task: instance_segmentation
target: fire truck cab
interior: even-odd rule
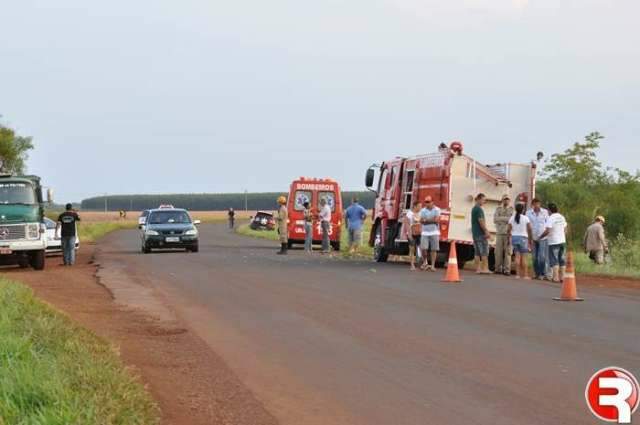
[[[525,164],[506,163],[491,165],[483,165],[463,153],[463,145],[459,142],[454,142],[449,145],[441,144],[437,152],[408,158],[399,157],[370,167],[366,175],[366,187],[377,194],[372,218],[373,226],[369,243],[374,249],[374,259],[379,262],[386,262],[389,255],[408,255],[408,240],[402,240],[402,217],[414,203],[422,201],[430,195],[441,212],[440,234],[441,248],[437,263],[444,264],[448,259],[450,241],[456,241],[458,262],[461,267],[474,256],[470,215],[475,196],[479,193],[487,194],[487,202],[484,208],[488,229],[495,235],[493,215],[503,195],[508,194],[514,202],[529,205],[535,194],[535,186],[537,165],[535,161]],[[376,174],[379,174],[377,186],[373,187]],[[490,256],[490,264],[493,265],[493,245]]]
[[[340,246],[343,210],[342,196],[339,184],[333,179],[324,179],[301,177],[291,183],[287,204],[289,220],[288,227],[288,243],[290,248],[293,244],[304,244],[305,237],[304,214],[304,203],[308,201],[314,217],[313,224],[313,244],[322,244],[322,233],[321,224],[318,218],[321,200],[325,199],[332,210],[329,231],[330,243],[334,250],[339,251]]]

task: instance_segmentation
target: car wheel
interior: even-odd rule
[[[199,245],[195,245],[194,247],[189,248],[190,251],[194,253],[198,253],[199,251]]]

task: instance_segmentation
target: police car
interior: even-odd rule
[[[46,254],[51,255],[60,254],[62,250],[60,232],[56,230],[57,224],[56,222],[48,218],[44,218],[44,223],[46,227],[47,243]],[[78,250],[80,245],[80,240],[78,236],[76,238],[76,245],[75,249]]]
[[[199,248],[199,233],[196,225],[200,224],[200,220],[192,220],[190,215],[186,210],[164,205],[157,209],[150,210],[141,232],[141,251],[146,254],[151,252],[155,249],[183,249],[193,252],[198,252]]]

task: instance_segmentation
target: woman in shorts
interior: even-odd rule
[[[410,268],[411,272],[416,270],[416,262],[417,250],[419,249],[422,230],[422,226],[419,220],[419,213],[421,209],[421,205],[419,202],[414,204],[412,210],[407,210],[404,219],[405,236],[409,242]]]
[[[516,278],[530,279],[528,275],[528,256],[532,246],[532,228],[530,220],[525,214],[525,204],[517,204],[515,208],[515,213],[510,219],[508,223],[508,231],[511,237],[512,246],[515,254],[516,272]]]

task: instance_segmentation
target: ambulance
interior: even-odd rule
[[[322,230],[318,215],[320,211],[320,202],[324,198],[331,209],[331,221],[329,229],[330,243],[334,250],[339,251],[340,246],[343,211],[343,205],[340,186],[335,180],[326,178],[324,179],[301,177],[291,183],[287,204],[289,220],[288,227],[288,241],[289,248],[295,244],[304,244],[305,237],[304,214],[304,203],[309,202],[313,216],[313,244],[322,244]]]

